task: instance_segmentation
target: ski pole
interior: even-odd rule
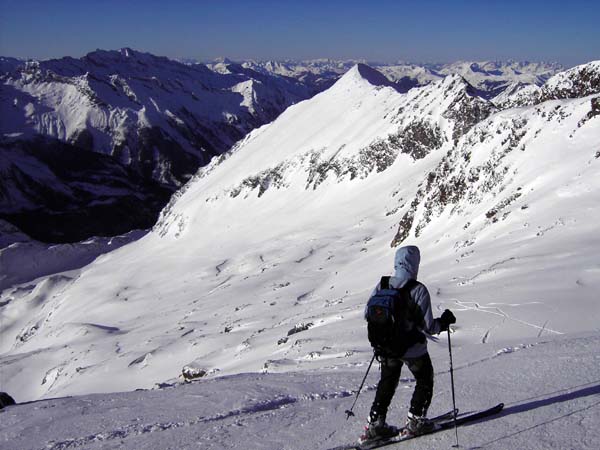
[[[354,401],[351,408],[350,409],[345,411],[348,420],[350,417],[355,415],[352,411],[356,403],[366,380],[368,374],[375,358],[375,354],[373,354],[373,356],[370,362],[367,370],[360,386],[358,390]]]
[[[454,426],[456,438],[456,445],[453,445],[454,449],[459,447],[458,434],[456,411],[455,391],[454,384],[453,368],[452,351],[451,344],[450,327],[448,325],[448,338],[449,358],[450,364],[451,386],[453,406],[453,412]]]

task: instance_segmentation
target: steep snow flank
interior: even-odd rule
[[[472,95],[473,88],[460,76],[452,76],[426,87],[414,90],[404,95],[387,86],[373,85],[372,80],[383,80],[372,72],[358,66],[342,77],[332,88],[308,101],[291,107],[272,124],[255,131],[236,147],[227,158],[221,158],[199,173],[197,177],[177,197],[195,198],[199,189],[205,191],[212,202],[225,194],[235,197],[243,193],[245,197],[256,188],[259,197],[269,188],[283,188],[293,186],[302,189],[309,186],[315,188],[328,178],[346,179],[365,178],[373,171],[382,172],[394,163],[399,154],[405,154],[412,159],[422,159],[435,150],[448,146],[495,109],[489,102]],[[156,228],[165,231],[163,224],[171,220],[167,217],[172,208],[167,206]],[[207,179],[206,175],[218,169],[221,174]],[[265,149],[274,149],[265,157]],[[269,160],[270,167],[265,167],[264,160]]]
[[[233,150],[233,156],[227,159],[220,170],[225,176],[210,189],[218,192],[225,183],[232,179],[242,180],[245,175],[261,171],[264,167],[265,144],[268,142],[270,149],[268,159],[269,164],[274,166],[312,151],[324,151],[323,158],[330,158],[339,152],[345,154],[352,154],[371,143],[375,136],[385,136],[396,128],[390,120],[380,120],[387,114],[391,112],[405,99],[391,88],[372,84],[373,80],[382,81],[372,70],[363,69],[359,70],[357,66],[338,81],[333,87],[311,99],[288,108],[274,123],[259,129],[249,135],[237,148],[243,147],[244,151]]]

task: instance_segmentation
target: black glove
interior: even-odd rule
[[[446,309],[442,314],[440,318],[439,319],[441,327],[441,331],[447,331],[449,328],[450,324],[452,324],[456,323],[456,318],[452,312],[450,310]]]

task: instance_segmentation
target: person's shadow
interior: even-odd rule
[[[524,400],[523,402],[504,408],[500,414],[487,418],[482,419],[476,422],[483,422],[489,420],[494,420],[511,415],[525,412],[542,407],[590,396],[600,395],[600,379],[592,382],[547,394],[543,394],[543,396],[552,395],[551,397],[535,400],[532,398],[539,398],[539,396]],[[564,418],[573,414],[590,409],[600,404],[600,397],[597,402],[554,418],[523,429],[471,448],[472,450],[482,448],[486,446],[519,434]],[[567,390],[572,392],[569,392],[557,395],[553,395]],[[578,389],[573,392],[572,389]]]

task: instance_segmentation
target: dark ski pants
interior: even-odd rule
[[[429,354],[427,353],[420,357],[407,359],[381,358],[381,378],[378,384],[374,402],[372,406],[370,415],[371,421],[375,420],[380,417],[385,418],[390,404],[399,382],[401,370],[404,362],[416,380],[416,384],[411,401],[410,412],[417,416],[425,416],[430,405],[433,393],[434,375],[433,368]]]

